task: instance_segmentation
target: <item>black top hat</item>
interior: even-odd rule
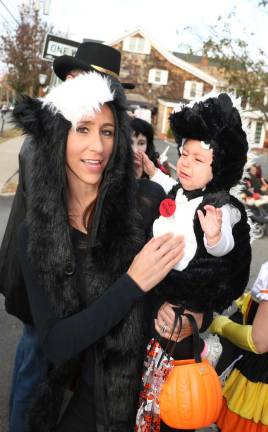
[[[119,76],[121,59],[121,53],[114,48],[97,42],[82,42],[79,46],[74,58],[73,56],[64,55],[56,58],[53,63],[53,68],[55,73],[60,79],[64,81],[68,73],[73,70],[80,69],[86,71],[97,71],[114,77],[119,80]],[[124,88],[128,89],[132,89],[136,86],[131,83],[121,83]]]

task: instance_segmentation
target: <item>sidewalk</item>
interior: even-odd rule
[[[24,136],[20,136],[15,138],[10,139],[0,144],[0,195],[4,195],[5,187],[8,182],[16,184],[18,180],[18,173],[17,175],[18,167],[18,155],[22,144],[25,138]]]

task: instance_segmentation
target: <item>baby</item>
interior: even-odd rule
[[[168,232],[185,235],[185,253],[183,258],[174,268],[165,282],[166,293],[162,290],[166,300],[182,304],[197,311],[217,310],[221,311],[243,292],[248,281],[251,253],[246,213],[243,206],[230,192],[230,188],[238,183],[242,175],[248,148],[246,134],[242,127],[241,118],[229,95],[223,93],[216,97],[212,97],[185,107],[170,116],[170,124],[178,145],[179,157],[177,164],[177,172],[178,182],[167,176],[158,169],[144,155],[144,169],[152,180],[162,185],[170,197],[161,203],[160,210],[161,216],[154,222],[153,233],[155,237]]]

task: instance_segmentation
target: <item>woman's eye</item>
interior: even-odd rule
[[[86,133],[88,132],[88,128],[84,126],[79,126],[76,128],[76,132],[81,133]]]
[[[110,137],[114,136],[114,132],[113,130],[105,129],[102,131],[103,135],[104,135],[108,137]]]

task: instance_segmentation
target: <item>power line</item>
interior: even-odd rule
[[[9,29],[14,30],[14,29],[11,25],[9,21],[0,13],[0,15],[5,22]]]
[[[5,8],[15,21],[19,26],[19,23],[17,19],[15,17],[10,11],[3,1],[1,0],[0,1],[0,2]]]

